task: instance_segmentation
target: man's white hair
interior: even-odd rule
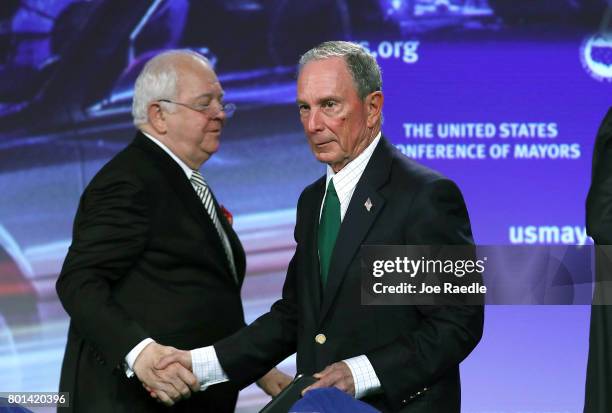
[[[178,84],[177,61],[186,57],[200,61],[212,68],[209,60],[199,53],[189,50],[168,50],[157,55],[147,62],[136,80],[133,97],[132,110],[133,122],[137,127],[148,122],[147,110],[150,103],[161,99],[175,100],[178,94]],[[163,102],[161,102],[165,110],[171,112],[177,109],[172,105],[168,105]]]

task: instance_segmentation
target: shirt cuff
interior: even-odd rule
[[[142,351],[149,343],[154,342],[153,338],[146,338],[138,344],[129,352],[125,358],[125,372],[128,378],[133,377],[134,375],[133,367],[136,360]]]
[[[381,384],[368,358],[364,354],[350,359],[343,360],[348,366],[352,374],[355,387],[355,398],[358,399],[380,390]]]
[[[220,364],[213,345],[206,347],[191,350],[192,366],[192,371],[200,383],[200,389],[201,391],[212,385],[228,381],[229,379]]]

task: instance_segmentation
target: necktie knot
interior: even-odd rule
[[[327,197],[331,197],[330,200],[338,199],[338,196],[334,186],[333,179],[331,179],[328,185],[327,190]]]
[[[198,186],[202,186],[206,187],[207,186],[206,182],[200,172],[196,170],[193,170],[192,173],[191,178],[191,182],[197,184]]]

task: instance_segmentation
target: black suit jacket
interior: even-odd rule
[[[136,377],[127,379],[123,364],[126,354],[143,339],[151,337],[159,343],[185,349],[209,345],[243,327],[244,321],[240,291],[245,269],[245,255],[239,240],[217,205],[217,213],[233,248],[239,283],[233,278],[220,239],[212,222],[182,169],[169,155],[139,132],[134,141],[101,169],[84,191],[74,222],[73,240],[57,283],[57,293],[71,319],[61,376],[60,391],[70,391],[72,410],[76,412],[148,412],[165,409],[147,394]],[[238,389],[229,383],[194,395],[187,401],[180,401],[174,410],[233,412]]]
[[[602,122],[598,132],[594,149],[592,168],[592,180],[587,199],[586,209],[587,233],[592,237],[599,250],[604,245],[608,246],[612,245],[612,109],[610,109]],[[610,336],[612,332],[612,308],[608,305],[593,305],[591,311],[591,317],[585,403],[584,413],[609,413],[612,409],[612,396],[610,392],[612,385],[612,348],[610,344]],[[596,251],[597,281],[606,281],[608,285],[612,280],[612,274],[607,273],[602,264],[603,250]],[[602,284],[597,283],[595,291],[595,300],[601,300],[608,303],[612,298],[609,291],[609,286],[604,289]],[[606,268],[611,268],[607,263]]]
[[[362,244],[428,245],[471,244],[472,238],[468,214],[460,191],[453,182],[405,157],[382,137],[357,185],[339,232],[331,262],[327,288],[321,292],[318,256],[317,236],[320,208],[325,189],[325,176],[303,190],[298,203],[295,233],[297,248],[289,266],[281,300],[275,303],[269,312],[241,331],[215,345],[220,362],[230,379],[242,386],[248,384],[279,361],[297,351],[297,372],[312,374],[337,361],[364,354],[368,357],[382,385],[382,393],[365,398],[367,402],[384,411],[421,412],[460,412],[459,364],[472,350],[481,338],[483,323],[483,310],[482,306],[464,307],[404,306],[361,306],[360,248]],[[315,342],[315,335],[322,333],[327,337],[324,345]],[[373,205],[369,213],[363,205],[369,197]]]

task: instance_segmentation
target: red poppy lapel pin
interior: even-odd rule
[[[220,207],[221,211],[231,226],[233,226],[233,217],[232,213],[228,210],[226,209],[224,205],[220,205]]]

